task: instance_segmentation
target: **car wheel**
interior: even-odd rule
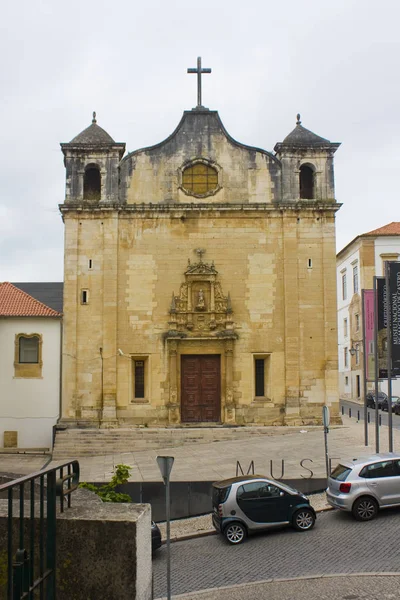
[[[369,497],[361,497],[354,502],[352,510],[353,515],[357,520],[362,521],[367,521],[371,520],[376,517],[378,510],[378,504],[373,498]]]
[[[231,522],[224,530],[224,534],[228,542],[235,545],[242,543],[246,539],[247,535],[247,531],[244,525],[239,522]]]
[[[315,515],[313,511],[309,508],[305,508],[299,510],[294,514],[292,523],[294,528],[299,531],[306,531],[312,529],[315,523]]]

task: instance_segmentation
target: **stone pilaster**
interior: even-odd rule
[[[117,369],[117,354],[118,350],[116,337],[117,333],[117,305],[118,301],[117,294],[118,258],[118,212],[104,218],[103,225],[103,326],[102,366],[103,368],[102,379],[101,427],[108,427],[117,426],[116,403]]]

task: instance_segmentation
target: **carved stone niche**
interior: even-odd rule
[[[218,274],[213,262],[209,264],[203,262],[200,256],[200,261],[192,265],[188,259],[188,265],[184,274],[185,280],[181,285],[179,295],[172,295],[168,337],[219,337],[236,339],[237,335],[234,331],[233,316],[230,295],[225,296],[222,290],[221,284],[218,280]]]

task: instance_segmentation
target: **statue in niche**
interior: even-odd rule
[[[200,289],[198,293],[197,303],[196,306],[196,310],[203,311],[206,309],[204,295],[204,293],[202,289]]]

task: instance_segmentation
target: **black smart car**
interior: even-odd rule
[[[290,525],[299,531],[311,530],[315,523],[316,515],[306,496],[300,492],[278,481],[263,476],[253,475],[232,478],[214,483],[212,487],[213,525],[218,532],[224,535],[228,542],[232,544],[241,544],[249,533],[285,525]]]

